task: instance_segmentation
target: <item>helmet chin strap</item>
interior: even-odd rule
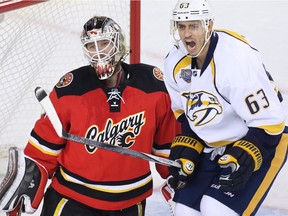
[[[210,20],[209,20],[207,24],[205,24],[205,40],[201,48],[197,54],[195,55],[191,55],[188,53],[187,55],[187,51],[185,47],[185,50],[181,49],[179,49],[189,57],[194,58],[198,57],[201,53],[210,39],[212,35],[213,31],[212,29],[209,36],[208,35],[209,30],[208,28]],[[180,43],[181,39],[176,39],[175,32],[175,21],[171,21],[171,33],[176,46],[177,47],[179,48],[180,47],[179,45],[179,41]],[[184,43],[183,44],[184,46]]]
[[[201,53],[206,45],[210,39],[212,35],[212,31],[211,31],[209,36],[207,38],[208,32],[208,27],[205,34],[205,40],[200,50],[199,51],[196,55],[192,55],[188,54],[187,56],[194,58],[198,57]]]

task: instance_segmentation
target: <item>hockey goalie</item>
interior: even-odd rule
[[[0,184],[0,211],[4,211],[8,215],[15,216],[19,216],[21,212],[31,214],[35,212],[39,205],[43,197],[45,188],[48,178],[48,174],[45,168],[31,158],[27,157],[21,149],[15,147],[9,148],[9,157],[8,166],[6,174],[4,178]]]

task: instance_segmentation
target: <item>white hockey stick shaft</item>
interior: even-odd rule
[[[68,140],[100,148],[127,155],[142,159],[156,163],[168,166],[172,166],[180,168],[182,166],[178,162],[146,153],[124,148],[117,146],[111,145],[97,141],[71,134],[67,133],[64,129],[55,109],[49,97],[43,88],[37,87],[35,90],[35,95],[37,99],[40,103],[48,116],[58,136]]]

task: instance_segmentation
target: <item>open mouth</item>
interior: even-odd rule
[[[190,55],[194,55],[196,51],[196,42],[194,41],[185,41],[185,45],[186,49]]]
[[[189,41],[191,42],[186,41],[186,45],[190,47],[190,48],[194,48],[196,44],[194,41]]]

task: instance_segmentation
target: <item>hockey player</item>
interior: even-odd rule
[[[171,145],[170,159],[181,161],[182,169],[169,168],[173,178],[169,183],[175,188],[175,216],[224,216],[255,215],[266,196],[282,166],[286,160],[288,139],[287,138],[286,115],[282,105],[282,96],[274,85],[271,77],[264,67],[258,51],[242,36],[232,31],[220,30],[213,30],[213,10],[206,0],[179,0],[173,11],[173,33],[176,43],[165,59],[164,74],[164,80],[172,102],[172,109],[177,119],[182,125],[182,134],[176,136]]]
[[[126,64],[124,61],[127,51],[122,30],[118,24],[109,17],[95,16],[85,23],[81,37],[84,53],[90,64],[67,73],[60,79],[50,94],[50,98],[56,110],[64,129],[70,133],[109,144],[165,157],[169,156],[171,141],[180,128],[173,114],[169,96],[166,90],[161,71],[156,67],[144,64]],[[2,187],[2,202],[0,206],[7,212],[12,211],[22,202],[21,211],[31,213],[37,208],[42,197],[47,178],[51,178],[51,183],[44,195],[44,201],[41,216],[59,215],[64,216],[96,216],[143,216],[145,212],[146,198],[152,194],[153,185],[149,162],[140,159],[62,139],[57,136],[47,116],[44,114],[36,123],[32,131],[31,136],[19,163],[20,170],[19,177],[12,182],[13,188],[9,188],[10,182],[8,176]],[[168,177],[168,167],[156,164],[156,169],[163,178]],[[34,180],[33,193],[29,193],[29,181]],[[21,151],[17,148],[13,155],[21,155]],[[25,166],[25,161],[33,167]],[[37,170],[38,176],[32,174]]]

